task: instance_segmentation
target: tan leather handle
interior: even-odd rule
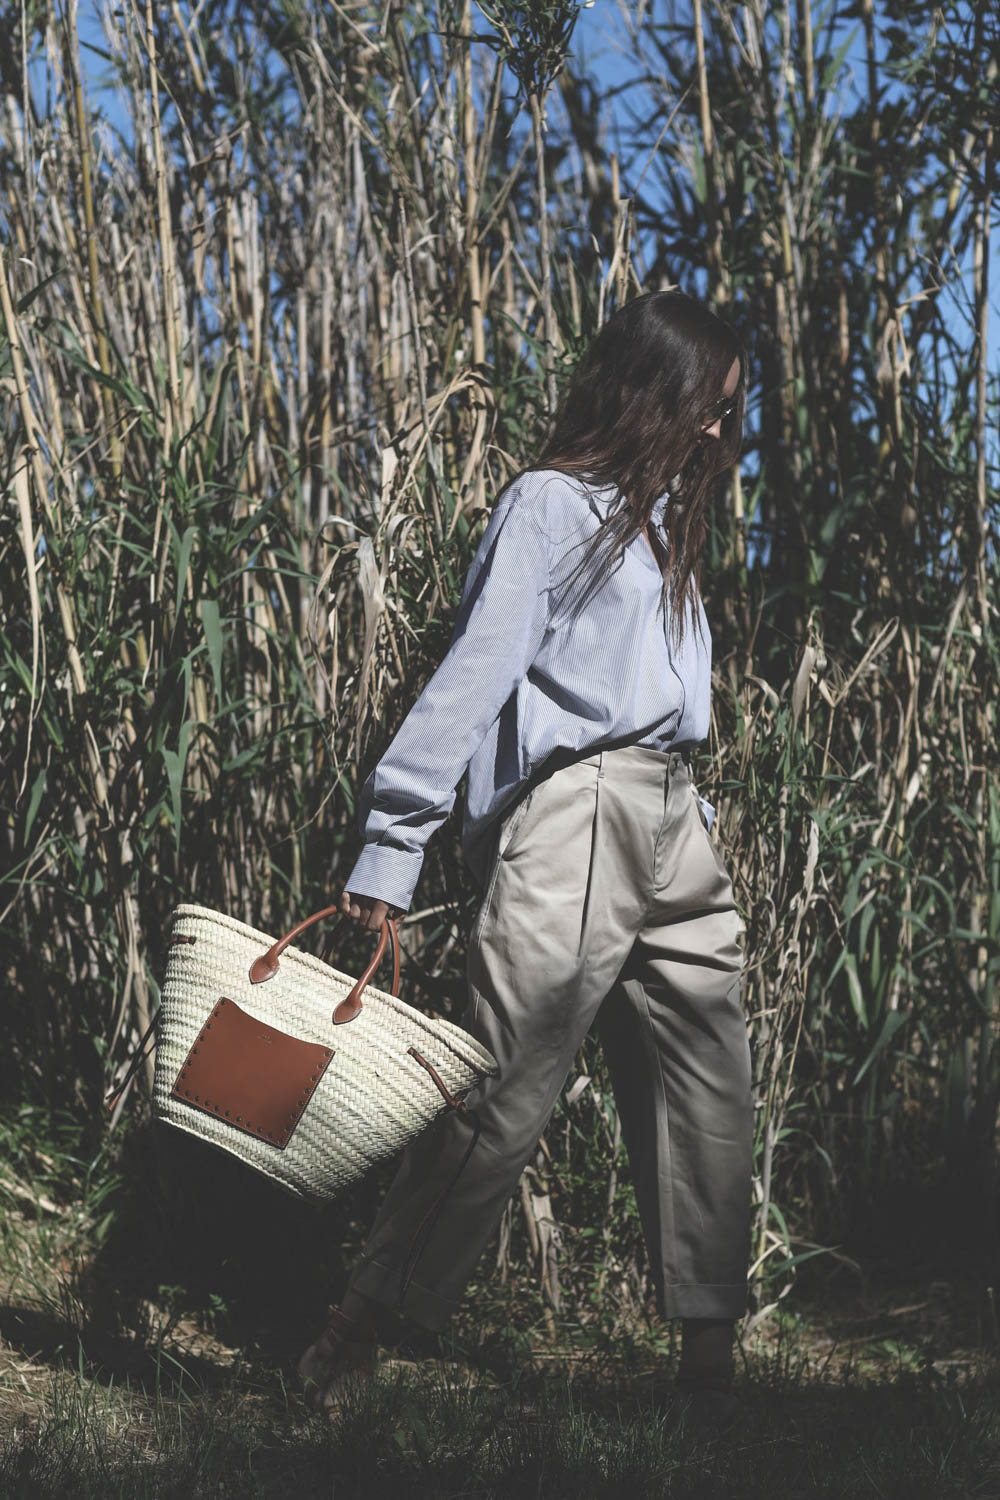
[[[382,920],[380,933],[373,956],[352,989],[335,1008],[332,1016],[333,1024],[342,1024],[354,1019],[362,1009],[362,992],[381,962],[390,933],[393,947],[393,976],[391,994],[398,996],[400,969],[400,954],[398,932],[395,919],[387,917]],[[332,915],[345,915],[338,906],[331,906],[307,917],[274,943],[266,953],[257,957],[249,968],[250,983],[257,984],[267,981],[278,971],[280,954],[304,931],[316,923]]]

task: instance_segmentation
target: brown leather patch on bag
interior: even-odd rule
[[[252,1017],[230,999],[222,997],[213,1010],[191,1048],[171,1091],[174,1097],[282,1150],[287,1144],[336,1049],[298,1039]]]

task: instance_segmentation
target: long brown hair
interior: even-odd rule
[[[642,294],[624,305],[601,327],[574,372],[551,432],[533,467],[558,469],[599,487],[614,488],[607,516],[572,577],[589,565],[591,580],[587,594],[607,575],[620,551],[649,524],[655,499],[670,492],[661,522],[666,550],[662,604],[671,603],[672,625],[678,640],[683,636],[686,617],[696,619],[699,565],[707,529],[707,512],[714,480],[738,461],[744,417],[745,367],[743,345],[734,330],[698,301],[676,290]],[[705,438],[703,429],[718,418],[726,377],[737,358],[741,369],[731,413],[723,419],[719,439]]]

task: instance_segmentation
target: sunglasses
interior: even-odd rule
[[[702,430],[706,430],[717,422],[723,422],[735,413],[739,404],[739,397],[737,393],[730,397],[724,397],[711,408],[709,413],[702,425]]]

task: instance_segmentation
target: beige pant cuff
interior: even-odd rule
[[[362,1259],[351,1274],[350,1287],[388,1311],[401,1316],[432,1332],[442,1332],[457,1308],[457,1302],[443,1297],[414,1279],[409,1282],[404,1300],[400,1302],[400,1272],[398,1267],[390,1266],[376,1260]]]
[[[666,1287],[663,1297],[663,1315],[665,1319],[689,1318],[731,1320],[736,1321],[742,1318],[747,1310],[747,1286],[743,1283],[710,1285],[702,1284],[683,1285],[675,1284]]]

